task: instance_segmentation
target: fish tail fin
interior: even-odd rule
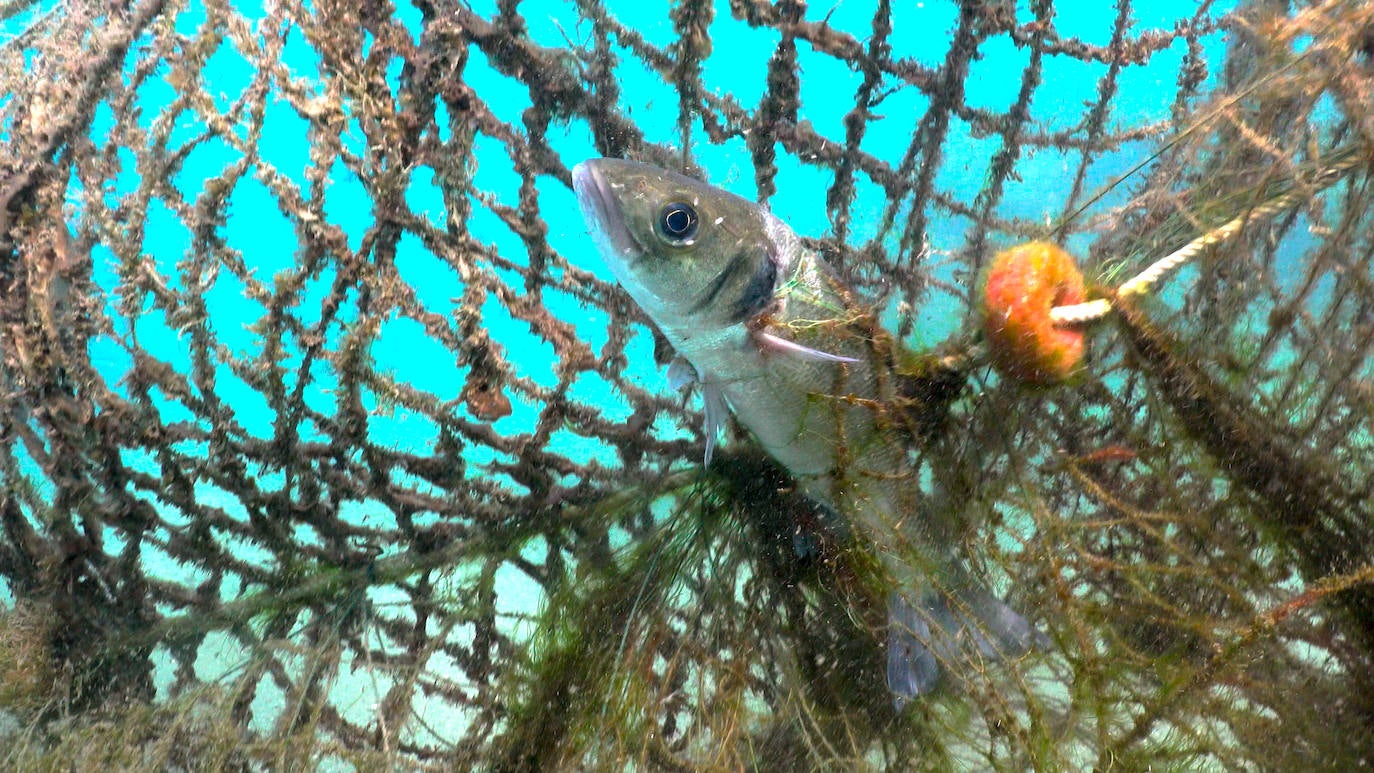
[[[967,664],[1018,657],[1037,647],[1048,646],[1048,638],[1008,605],[968,579],[947,590],[927,589],[915,595],[914,603],[906,593],[894,592],[889,598],[889,625],[887,663],[887,681],[899,710],[906,701],[931,692],[939,681],[940,665]]]

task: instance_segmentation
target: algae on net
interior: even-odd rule
[[[515,2],[483,15],[461,3],[269,5],[258,19],[233,6],[149,2],[8,6],[3,15],[26,29],[1,46],[0,253],[0,575],[17,611],[4,616],[0,670],[60,674],[5,700],[22,727],[5,761],[27,765],[287,765],[339,760],[362,766],[811,767],[860,763],[943,767],[1355,767],[1371,753],[1366,595],[1370,586],[1371,252],[1366,169],[1322,189],[1312,177],[1335,152],[1370,153],[1370,9],[1356,2],[1189,7],[1165,21],[1126,1],[1098,22],[1066,3],[925,5],[935,22],[902,6],[679,2],[659,27],[635,27],[593,0],[537,11]],[[1087,255],[1084,270],[1103,287],[1284,189],[1302,192],[1297,205],[1213,247],[1148,300],[1092,331],[1089,362],[1077,383],[1029,394],[974,360],[963,382],[931,378],[922,390],[920,464],[975,525],[968,552],[1054,639],[1044,654],[979,672],[897,716],[886,694],[861,580],[781,474],[740,440],[724,463],[702,472],[694,409],[663,387],[652,333],[595,269],[568,192],[570,166],[590,154],[634,157],[728,181],[736,166],[910,345],[976,354],[976,274],[998,247],[1050,235]],[[1142,84],[1173,84],[1147,119]],[[1159,154],[1119,185],[1109,181],[1151,151]],[[722,56],[759,54],[722,75]]]

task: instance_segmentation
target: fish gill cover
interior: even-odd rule
[[[1374,754],[1374,371],[1374,240],[1368,162],[1374,155],[1374,8],[1359,2],[1183,4],[681,2],[677,4],[389,2],[14,2],[0,4],[8,35],[0,48],[0,526],[0,727],[6,767],[248,768],[328,765],[367,768],[785,768],[848,767],[1354,769]],[[964,666],[935,693],[896,709],[883,681],[882,618],[863,604],[860,563],[835,546],[815,509],[741,432],[705,471],[697,406],[666,387],[666,346],[597,260],[570,189],[572,166],[590,156],[629,157],[687,171],[771,205],[912,350],[964,363],[956,378],[916,373],[906,412],[916,412],[915,482],[970,525],[963,539],[981,577],[1048,636],[1048,645],[1014,662]],[[995,374],[982,351],[978,276],[1002,247],[1048,238],[1079,254],[1092,297],[1107,298],[1134,271],[1227,223],[1235,224],[1147,297],[1121,295],[1088,336],[1088,359],[1066,385],[1031,388]]]

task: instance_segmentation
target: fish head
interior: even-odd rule
[[[737,324],[767,309],[786,264],[789,242],[796,242],[789,229],[759,205],[744,198],[677,173],[638,162],[607,158],[584,161],[573,170],[574,185],[583,214],[612,273],[645,312],[666,330],[701,331]]]

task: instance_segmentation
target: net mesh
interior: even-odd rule
[[[1344,768],[1366,763],[1374,742],[1374,591],[1370,591],[1374,305],[1369,183],[1362,163],[1330,182],[1322,170],[1374,147],[1374,11],[1359,2],[1201,4],[1172,19],[1125,0],[1090,17],[1045,1],[839,7],[782,1],[682,2],[652,22],[592,0],[554,8],[503,0],[488,12],[450,1],[269,3],[256,15],[225,1],[0,5],[15,34],[3,45],[0,167],[0,573],[11,600],[0,626],[0,658],[15,761],[78,760],[161,768],[350,761],[360,766],[656,767],[909,765]],[[1102,293],[1154,259],[1285,192],[1298,203],[1208,249],[1150,299],[1123,303],[1094,333],[1086,371],[1068,387],[1029,392],[979,365],[927,442],[927,462],[967,507],[978,570],[1054,641],[1027,660],[960,673],[946,692],[896,713],[883,681],[880,622],[855,613],[842,560],[795,544],[820,517],[743,437],[707,472],[695,404],[669,391],[657,370],[667,346],[598,266],[569,191],[571,165],[591,155],[625,156],[701,173],[772,204],[908,342],[977,357],[977,276],[998,247],[1049,236],[1075,248]]]

